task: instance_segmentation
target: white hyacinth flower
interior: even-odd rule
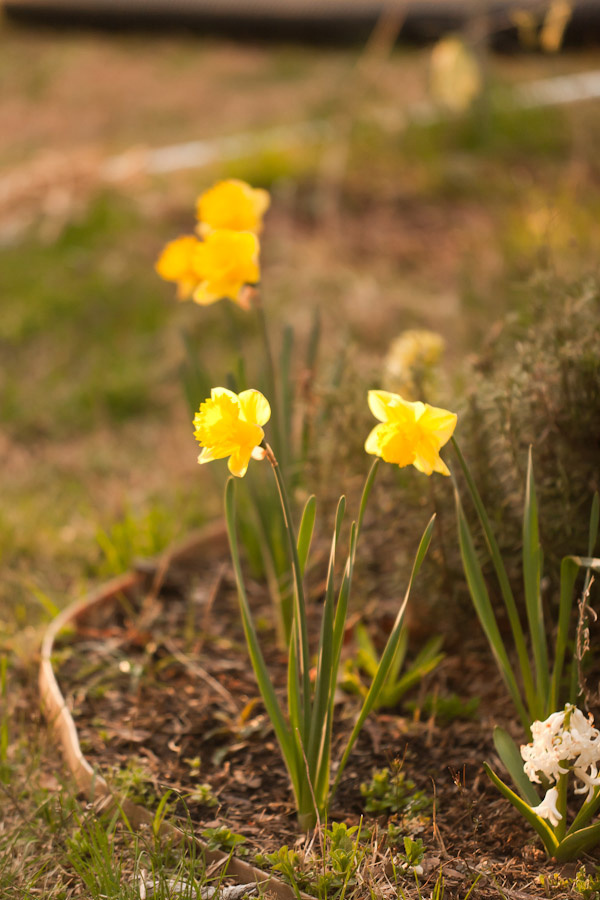
[[[556,783],[561,776],[571,771],[582,785],[574,789],[576,793],[588,793],[585,802],[592,800],[595,787],[600,786],[598,767],[600,760],[600,731],[593,726],[593,718],[591,714],[586,717],[583,712],[571,704],[567,704],[564,710],[551,714],[546,720],[534,722],[531,727],[532,743],[521,747],[521,754],[524,761],[524,771],[532,782],[541,783],[540,772],[551,783]]]
[[[557,788],[550,788],[541,803],[537,807],[532,807],[532,811],[541,817],[549,820],[550,824],[556,828],[562,818],[561,813],[557,810],[558,792]]]

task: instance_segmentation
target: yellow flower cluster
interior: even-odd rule
[[[156,270],[163,279],[176,282],[178,299],[192,298],[197,304],[207,305],[227,297],[244,306],[245,286],[255,284],[260,280],[259,252],[261,247],[257,236],[262,227],[262,218],[268,207],[270,200],[268,192],[253,188],[241,181],[230,179],[219,183],[201,195],[197,200],[198,233],[201,239],[194,235],[184,235],[166,245],[156,264]]]

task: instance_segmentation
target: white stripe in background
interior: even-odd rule
[[[172,145],[152,150],[135,150],[108,158],[102,168],[103,177],[109,181],[120,181],[133,173],[142,171],[151,174],[162,174],[205,166],[212,163],[246,157],[269,148],[285,148],[301,144],[315,143],[333,136],[334,131],[331,123],[324,120],[317,120],[288,126],[279,126],[260,132],[246,133],[204,141],[195,141]],[[539,80],[518,86],[515,90],[515,104],[522,108],[544,107],[600,98],[600,70]],[[407,110],[407,121],[431,122],[437,117],[434,107],[426,103]]]

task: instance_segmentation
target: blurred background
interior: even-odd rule
[[[300,345],[307,340],[316,307],[323,318],[315,397],[324,407],[336,393],[335,440],[323,438],[311,478],[336,492],[368,465],[361,448],[371,423],[363,400],[367,387],[395,386],[384,364],[392,339],[407,329],[427,328],[441,335],[444,347],[429,398],[453,409],[465,405],[465,441],[481,448],[480,474],[496,472],[520,496],[521,462],[496,445],[499,387],[517,383],[530,406],[516,408],[517,444],[544,434],[553,402],[561,407],[552,421],[573,442],[561,450],[564,465],[577,452],[594,453],[597,426],[586,395],[551,368],[566,346],[593,397],[597,382],[597,268],[600,245],[600,16],[598,3],[553,2],[498,4],[424,0],[405,3],[210,2],[5,2],[0,30],[0,333],[0,633],[16,645],[39,620],[100,579],[127,568],[136,557],[154,553],[220,512],[221,488],[199,471],[181,373],[188,339],[215,383],[224,383],[236,356],[230,334],[256,330],[235,307],[182,305],[152,267],[164,243],[193,229],[195,196],[221,177],[240,177],[273,193],[262,242],[263,298],[279,341],[282,322],[293,324]],[[575,531],[582,497],[587,504],[594,461],[586,458],[582,489],[573,502]],[[532,401],[523,384],[543,384],[543,398]],[[557,470],[554,458],[540,481],[551,485]],[[545,351],[551,377],[539,375]]]

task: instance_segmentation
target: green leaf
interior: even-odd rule
[[[523,760],[517,746],[511,736],[502,727],[496,726],[493,733],[494,744],[499,756],[510,775],[520,795],[529,806],[536,806],[539,802],[539,798],[532,784],[525,774]]]
[[[564,557],[561,562],[560,579],[560,590],[559,611],[555,652],[555,658],[551,684],[550,711],[557,710],[561,705],[560,689],[572,611],[574,595],[574,588],[579,568],[577,562],[571,557]]]
[[[523,703],[517,682],[496,621],[474,545],[470,530],[464,514],[458,493],[455,488],[455,500],[458,524],[460,549],[463,565],[473,604],[492,651],[501,675],[514,702],[525,731],[529,734],[530,719]]]
[[[309,555],[316,515],[316,499],[314,495],[311,495],[306,502],[303,512],[298,533],[298,537],[297,541],[299,565],[301,574],[304,574]]]
[[[494,567],[509,620],[519,662],[519,666],[528,708],[528,723],[526,729],[531,721],[540,718],[537,699],[530,667],[528,652],[517,608],[497,541],[484,505],[456,439],[452,437],[452,443],[461,467],[469,492],[483,530],[485,539]]]
[[[334,603],[335,591],[334,578],[336,551],[345,510],[345,496],[339,499],[331,545],[324,607],[322,615],[314,699],[311,716],[307,753],[307,759],[313,785],[319,782],[318,773],[323,763],[328,767],[328,760],[324,760],[323,753],[326,742],[325,726],[328,710],[332,704],[332,697],[337,681],[337,668],[335,664],[333,648],[334,614]]]
[[[595,492],[593,498],[590,516],[589,534],[588,541],[588,558],[593,556],[598,536],[600,513],[600,500],[598,492]]]
[[[537,692],[539,700],[543,701],[543,714],[539,717],[544,718],[554,710],[548,708],[550,700],[549,689],[549,671],[546,634],[540,588],[541,574],[541,550],[539,536],[537,502],[533,472],[532,451],[531,445],[529,451],[522,535],[523,539],[522,559],[526,610],[535,663]]]
[[[495,774],[487,762],[483,762],[483,767],[487,774],[503,796],[518,810],[535,830],[542,840],[547,853],[550,857],[554,856],[558,843],[553,831],[543,818],[539,816],[515,793]],[[535,797],[539,803],[539,798]]]
[[[293,618],[296,624],[295,637],[298,643],[297,652],[297,662],[301,687],[302,722],[301,735],[303,741],[307,741],[310,727],[310,697],[311,693],[309,672],[310,668],[310,657],[304,593],[302,574],[290,506],[285,485],[280,466],[275,462],[271,467],[276,483],[285,525],[285,529],[290,553],[294,585],[294,607]]]
[[[225,492],[225,510],[226,522],[243,626],[250,658],[260,692],[273,727],[291,780],[295,795],[299,796],[300,783],[295,744],[286,723],[267,670],[254,626],[246,594],[239,556],[235,523],[235,486],[233,476],[227,480]]]
[[[403,623],[403,619],[414,580],[417,576],[430,544],[435,520],[435,514],[429,521],[421,538],[417,551],[409,581],[402,604],[398,612],[394,626],[382,654],[377,670],[370,687],[341,759],[332,792],[334,793],[345,766],[361,728],[376,702],[386,679],[395,654]]]
[[[568,834],[559,844],[555,850],[553,856],[560,862],[564,862],[576,859],[582,854],[593,847],[600,842],[600,822],[595,824]]]
[[[281,386],[281,434],[283,458],[282,463],[286,471],[292,457],[291,441],[292,437],[292,415],[294,396],[294,387],[291,377],[291,360],[293,352],[294,338],[294,332],[292,327],[288,325],[284,328],[281,352],[279,373],[279,382]]]
[[[567,837],[585,826],[600,807],[600,788],[595,788],[591,801],[583,804],[567,832]]]

